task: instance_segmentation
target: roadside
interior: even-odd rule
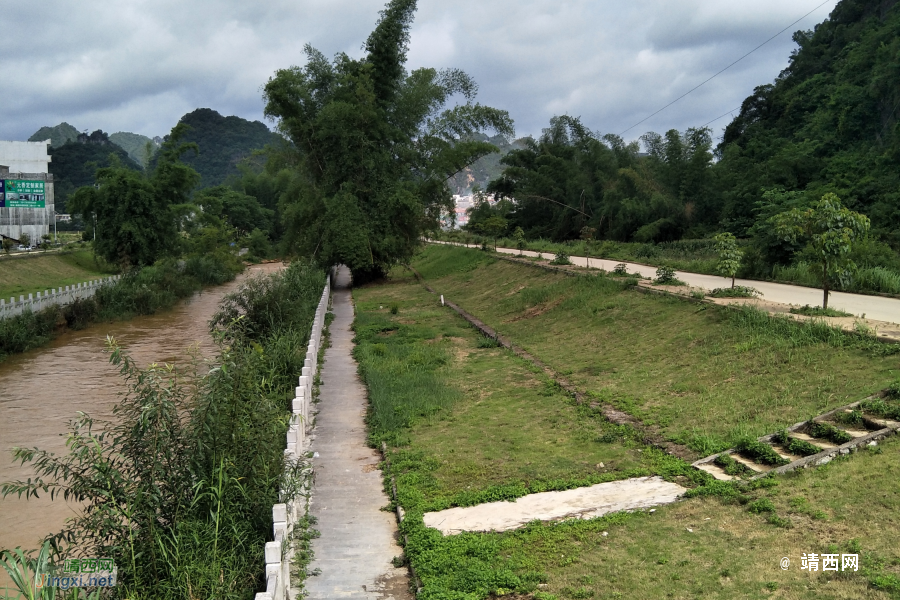
[[[840,292],[831,292],[829,306],[846,312],[871,322],[873,328],[878,327],[879,331],[896,330],[900,331],[900,299]],[[761,300],[784,306],[820,306],[822,301],[822,291],[813,288],[753,280],[735,279],[735,285],[752,287],[759,291]],[[710,275],[676,271],[676,277],[685,282],[689,286],[707,291],[731,286],[731,279]],[[629,272],[636,273],[650,280],[656,276],[656,267],[629,262],[607,260],[590,257],[590,268],[612,272],[618,264],[625,264]],[[537,258],[540,253],[509,248],[496,248],[499,253]],[[574,266],[587,267],[588,257],[570,256],[569,259]],[[553,257],[545,253],[541,255],[549,261]],[[431,242],[437,244],[448,244],[444,242]]]

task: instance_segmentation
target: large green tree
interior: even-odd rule
[[[867,217],[844,207],[836,194],[828,193],[814,206],[805,210],[795,209],[771,217],[770,222],[778,234],[791,243],[808,242],[817,261],[811,272],[821,281],[823,288],[823,309],[827,309],[829,293],[835,284],[847,285],[855,265],[850,257],[853,244],[864,237],[869,232],[870,222]]]
[[[180,142],[186,126],[179,124],[172,131],[160,150],[156,166],[149,176],[124,166],[114,158],[111,166],[98,169],[95,176],[95,185],[79,188],[70,199],[71,210],[84,216],[95,228],[94,252],[106,260],[126,268],[151,264],[164,255],[175,251],[178,245],[177,216],[189,202],[191,191],[199,180],[198,173],[180,161],[180,156],[189,150],[196,150],[196,145]]]
[[[515,133],[508,113],[475,103],[477,85],[464,71],[421,68],[407,73],[405,66],[410,28],[416,8],[416,0],[390,0],[364,46],[367,55],[358,60],[341,53],[332,61],[310,46],[306,46],[307,65],[277,71],[264,87],[265,114],[278,122],[278,130],[292,141],[298,175],[281,200],[286,239],[295,251],[314,254],[327,264],[347,263],[358,280],[383,274],[391,265],[411,258],[423,231],[435,229],[443,213],[454,208],[447,179],[497,147],[473,136],[488,129],[507,138]],[[454,96],[463,98],[465,103],[447,107]]]

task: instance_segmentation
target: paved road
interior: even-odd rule
[[[307,578],[306,586],[309,600],[328,600],[346,598],[410,600],[408,574],[406,568],[395,568],[390,561],[403,552],[395,540],[397,529],[393,513],[380,510],[390,502],[383,491],[381,472],[376,467],[381,457],[367,445],[364,419],[367,403],[365,388],[357,377],[357,363],[352,359],[353,337],[351,329],[354,313],[349,285],[349,271],[343,266],[339,271],[333,290],[333,310],[336,317],[330,326],[331,347],[326,350],[321,375],[320,400],[311,450],[318,452],[318,458],[314,458],[315,478],[310,511],[318,520],[317,528],[322,536],[313,541],[314,559],[309,568],[321,570],[320,575]]]
[[[842,310],[857,316],[865,315],[869,319],[900,324],[900,300],[892,298],[837,292],[832,292],[829,301],[829,307]],[[823,294],[821,289],[744,279],[736,279],[736,285],[753,287],[760,291],[763,299],[783,304],[821,306]],[[677,271],[677,277],[691,286],[704,288],[710,290],[721,287],[731,287],[731,278]],[[629,272],[637,272],[646,277],[655,277],[656,267],[626,262]],[[616,261],[592,258],[589,265],[593,268],[600,268],[610,271],[623,261]],[[585,257],[572,256],[570,259],[575,265],[586,266],[587,261]],[[499,247],[496,251],[507,254],[519,254],[519,250]],[[524,251],[525,256],[538,256],[537,252]],[[545,257],[552,257],[552,254],[544,253]]]

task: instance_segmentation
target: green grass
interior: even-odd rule
[[[830,317],[849,317],[853,314],[836,309],[830,308],[824,309],[821,307],[813,307],[809,305],[805,305],[802,307],[793,307],[789,309],[789,313],[807,316]]]
[[[577,404],[528,364],[505,350],[481,342],[482,337],[402,271],[396,269],[387,283],[356,289],[358,356],[366,383],[375,375],[388,379],[390,385],[371,388],[368,421],[373,442],[388,440],[391,463],[385,477],[395,476],[406,518],[401,528],[409,540],[405,550],[424,586],[419,599],[475,599],[515,594],[538,599],[599,598],[896,598],[900,559],[895,542],[900,531],[895,515],[900,507],[900,440],[889,440],[875,449],[836,459],[825,466],[743,484],[715,482],[678,460],[635,442],[633,431],[608,424],[592,409]],[[802,366],[833,360],[883,361],[885,374],[895,363],[826,328],[802,328],[755,313],[713,311],[659,297],[629,292],[617,281],[566,278],[496,260],[475,251],[446,260],[427,251],[415,264],[422,274],[442,274],[429,284],[513,339],[544,360],[551,356],[557,369],[580,384],[647,368],[668,377],[684,369],[682,387],[656,401],[662,406],[682,402],[682,411],[694,410],[690,434],[720,440],[726,426],[696,418],[719,401],[738,411],[752,396],[736,389],[755,378],[740,379],[728,393],[693,390],[687,376],[700,363],[687,363],[694,348],[672,333],[673,323],[657,324],[647,306],[710,337],[716,331],[727,347],[719,361],[738,360],[726,373],[739,376],[745,354],[756,351],[752,365],[770,366],[770,380],[794,376],[784,365],[790,361],[764,361],[767,352],[815,353]],[[587,521],[536,523],[509,533],[444,536],[423,526],[422,511],[515,498],[524,493],[582,485],[638,473],[657,473],[693,488],[684,501],[649,512],[621,513]],[[862,569],[857,573],[811,575],[799,569],[801,553],[860,552]],[[631,409],[644,409],[660,388],[651,381],[646,397],[634,395],[625,403],[610,392],[593,387],[587,390]],[[591,370],[573,369],[566,361],[592,357]],[[757,406],[759,423],[794,418],[765,416],[766,406]],[[418,381],[427,373],[430,384],[418,391],[402,380]],[[739,352],[727,335],[753,341]],[[691,409],[692,393],[707,399],[704,406]],[[783,572],[778,562],[787,555],[794,566]],[[617,310],[616,319],[602,320],[604,310]],[[802,379],[813,387],[824,373]],[[700,348],[704,362],[719,357]],[[668,352],[654,350],[656,343],[671,344]],[[745,436],[751,427],[744,423],[735,430]],[[805,397],[797,392],[787,399],[797,403]],[[838,376],[853,375],[849,367]]]
[[[51,253],[43,255],[35,252],[27,256],[0,259],[0,297],[8,302],[10,298],[29,294],[80,283],[90,280],[110,276],[118,271],[107,265],[97,263],[89,249],[82,249],[67,253]]]
[[[633,441],[633,431],[606,423],[595,409],[579,405],[527,362],[495,344],[484,344],[485,338],[448,308],[441,308],[436,300],[408,275],[395,271],[395,284],[361,287],[353,291],[357,308],[355,354],[369,391],[370,409],[367,419],[371,444],[389,443],[401,497],[431,509],[474,504],[490,499],[512,498],[543,489],[562,489],[628,477],[664,472],[666,460]],[[399,306],[398,315],[392,314],[388,306]]]
[[[881,390],[896,378],[897,357],[882,355],[897,348],[842,333],[821,323],[799,324],[785,318],[774,318],[749,308],[737,310],[711,306],[697,306],[678,299],[638,293],[611,277],[566,277],[527,266],[481,258],[482,253],[461,248],[429,246],[413,263],[432,287],[561,373],[579,388],[659,429],[663,434],[704,454],[727,449],[746,437],[759,437]],[[447,265],[479,261],[482,267],[454,273]],[[435,278],[429,273],[447,273]]]

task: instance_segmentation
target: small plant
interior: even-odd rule
[[[789,529],[793,527],[792,521],[788,518],[779,517],[777,514],[771,513],[767,519],[768,523],[776,526],[782,528]]]
[[[816,438],[826,439],[836,444],[843,444],[851,441],[855,438],[845,431],[826,423],[813,423],[808,429],[809,435]],[[860,419],[861,422],[861,414]]]
[[[841,424],[857,426],[863,424],[863,419],[861,410],[857,409],[852,410],[835,416],[835,420]]]
[[[806,441],[791,437],[786,430],[782,430],[774,435],[772,439],[777,443],[783,446],[788,453],[803,456],[810,456],[819,453],[822,449]]]
[[[569,256],[565,251],[560,249],[557,252],[554,258],[549,264],[556,265],[570,265],[572,264],[569,258]]]
[[[749,503],[747,506],[747,511],[755,514],[770,513],[775,513],[776,508],[772,501],[767,498],[760,498]]]
[[[614,266],[613,272],[615,275],[622,276],[628,276],[627,267],[625,263],[620,263]]]
[[[496,348],[501,346],[502,344],[495,338],[484,335],[480,335],[477,344],[477,348]]]
[[[399,311],[399,305],[395,303],[390,306],[390,313],[393,315],[397,315]]]
[[[778,587],[779,587],[777,582],[772,581],[765,583],[765,587],[768,591],[773,592],[777,591]]]
[[[658,285],[685,285],[683,281],[678,280],[675,275],[675,271],[672,267],[666,266],[660,266],[656,272],[656,277],[653,282]]]
[[[757,289],[747,286],[734,286],[730,288],[717,288],[708,293],[709,297],[720,298],[754,298],[761,295]]]
[[[778,455],[772,447],[767,444],[763,443],[751,438],[746,438],[740,442],[736,446],[737,451],[743,456],[762,464],[773,466],[782,466],[790,462]]]
[[[513,239],[515,240],[517,249],[519,250],[519,255],[521,256],[527,245],[525,235],[523,229],[517,226],[513,233]]]
[[[735,275],[740,266],[743,256],[743,252],[738,248],[735,236],[728,232],[717,234],[713,239],[716,241],[716,252],[720,255],[716,268],[717,273],[724,277],[730,277],[732,280],[732,288],[735,288]]]
[[[829,308],[813,307],[809,305],[804,306],[799,308],[795,307],[790,308],[789,313],[794,314],[817,317],[847,317],[852,316],[851,314],[843,311]]]
[[[723,469],[726,474],[733,476],[744,476],[753,472],[746,466],[732,458],[730,455],[725,454],[721,454],[714,459],[713,463]]]
[[[900,420],[900,405],[880,399],[866,400],[860,404],[860,408],[877,416],[888,419],[895,420]]]
[[[886,397],[893,399],[900,399],[900,380],[896,380],[886,389],[884,393]]]

